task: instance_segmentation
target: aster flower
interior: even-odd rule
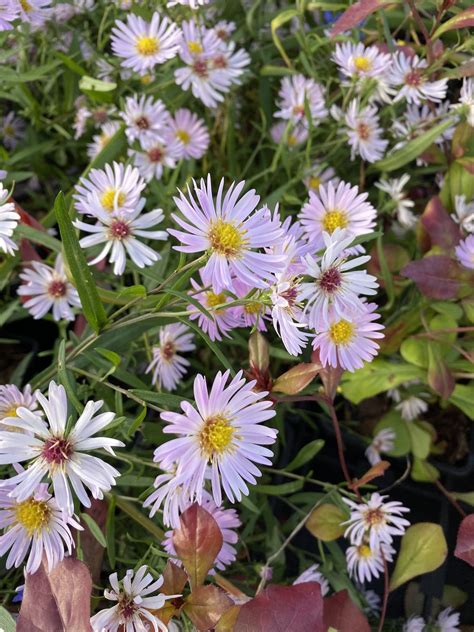
[[[359,544],[348,547],[346,551],[347,568],[350,576],[355,577],[361,582],[370,582],[373,578],[377,578],[384,573],[384,560],[391,563],[395,551],[391,545],[383,542],[379,545],[375,546],[371,546],[368,542],[364,541]]]
[[[212,29],[219,39],[225,42],[229,40],[232,34],[236,30],[236,26],[235,22],[228,21],[224,20],[219,20]]]
[[[395,205],[395,209],[398,221],[403,228],[408,229],[413,228],[417,221],[417,219],[411,209],[414,207],[414,201],[408,198],[405,193],[404,189],[410,179],[410,175],[404,174],[399,178],[387,179],[381,178],[380,181],[375,183],[375,186],[386,193]]]
[[[295,125],[290,122],[281,121],[272,126],[270,130],[270,134],[273,141],[277,144],[285,144],[290,150],[300,145],[306,141],[308,137],[308,128],[301,123]]]
[[[129,14],[126,23],[118,19],[112,31],[111,41],[113,53],[122,59],[121,65],[126,68],[130,68],[143,76],[153,69],[155,65],[163,63],[177,55],[180,43],[181,33],[177,26],[165,17],[160,18],[158,13],[154,12],[150,23],[135,14]]]
[[[319,330],[327,326],[330,313],[333,320],[345,318],[354,311],[365,311],[365,305],[358,295],[375,295],[378,287],[377,279],[365,270],[353,270],[371,260],[369,255],[361,256],[354,259],[347,259],[347,249],[353,241],[353,236],[347,233],[345,229],[338,228],[331,234],[323,232],[323,238],[326,249],[322,257],[317,259],[308,254],[303,259],[306,265],[305,274],[315,280],[301,285],[300,300],[307,301],[304,311],[304,319],[312,329]]]
[[[337,64],[340,71],[347,77],[357,80],[365,78],[373,78],[385,74],[392,64],[392,55],[383,53],[375,46],[366,47],[363,43],[344,42],[336,45],[336,49],[332,56],[333,61]]]
[[[221,532],[223,539],[222,547],[217,555],[213,565],[216,569],[221,571],[236,560],[236,550],[233,545],[237,543],[238,537],[236,530],[241,526],[241,522],[235,509],[217,506],[212,497],[207,491],[203,491],[203,497],[200,506],[208,512],[214,519],[217,523]],[[162,543],[164,550],[171,556],[176,557],[176,552],[173,542],[173,530],[165,531],[165,537]],[[184,507],[183,511],[193,504],[190,502]],[[214,568],[210,572],[211,575],[215,572]]]
[[[458,260],[463,266],[467,268],[474,269],[474,233],[465,239],[459,242],[458,246],[456,246],[455,251]]]
[[[185,324],[175,323],[160,328],[158,332],[159,336],[159,345],[152,348],[153,358],[151,362],[146,369],[146,373],[153,372],[152,383],[160,388],[164,388],[169,391],[175,390],[182,378],[187,373],[187,368],[190,364],[188,360],[179,355],[179,352],[187,352],[195,350],[196,346],[193,342],[194,335]]]
[[[21,216],[16,212],[14,203],[11,202],[7,202],[10,194],[8,190],[4,188],[2,182],[0,182],[0,250],[10,255],[14,256],[14,251],[18,249],[17,245],[11,238],[17,226]]]
[[[170,116],[165,106],[161,100],[155,100],[151,97],[134,95],[136,96],[126,98],[124,111],[121,115],[126,125],[125,133],[130,143],[137,140],[142,144],[146,140],[154,141],[157,140],[163,141],[166,133],[168,120]]]
[[[314,163],[304,179],[304,183],[308,191],[318,191],[321,184],[326,184],[331,180],[335,187],[340,181],[332,167],[325,168],[324,166],[317,163]]]
[[[451,607],[449,607],[440,612],[436,621],[437,632],[460,632],[460,617],[459,613],[455,612]]]
[[[242,49],[235,50],[235,42],[230,42],[226,43],[221,43],[219,50],[210,56],[210,66],[213,71],[229,78],[231,84],[238,85],[241,83],[240,78],[246,68],[250,63],[250,57],[246,51]]]
[[[313,564],[304,571],[293,581],[293,585],[309,582],[316,582],[320,584],[321,589],[321,593],[323,597],[329,592],[329,585],[328,581],[324,576],[319,570],[319,564]]]
[[[214,288],[210,287],[202,281],[202,268],[200,274],[203,285],[201,286],[192,278],[191,283],[193,289],[189,294],[205,308],[210,313],[211,319],[207,314],[202,311],[198,310],[194,304],[190,304],[187,308],[190,320],[197,320],[200,328],[208,335],[211,340],[216,340],[221,341],[223,336],[229,337],[228,332],[240,324],[236,316],[236,311],[232,308],[219,307],[219,309],[214,309],[218,306],[232,301],[231,297],[223,292],[217,292]]]
[[[284,257],[259,251],[259,249],[268,248],[278,242],[282,235],[281,223],[272,217],[269,210],[265,207],[255,211],[260,199],[253,189],[239,197],[245,185],[244,181],[237,184],[233,183],[224,195],[224,179],[221,180],[215,202],[213,195],[211,179],[209,175],[206,183],[202,178],[199,185],[194,181],[195,198],[188,187],[188,199],[180,190],[180,197],[173,198],[182,215],[172,214],[173,219],[185,231],[169,229],[169,233],[178,239],[183,245],[174,247],[179,251],[189,253],[207,252],[210,257],[202,270],[202,281],[218,292],[224,289],[232,289],[232,276],[236,277],[244,283],[256,287],[266,287],[267,279],[283,268]]]
[[[372,232],[375,225],[376,209],[367,201],[368,193],[359,194],[359,188],[341,181],[336,187],[332,182],[320,186],[318,192],[309,192],[309,200],[303,207],[298,217],[309,240],[317,251],[324,246],[323,231],[331,234],[338,228],[344,228],[354,237]]]
[[[434,102],[440,102],[445,98],[447,89],[448,80],[446,78],[434,81],[429,81],[426,70],[429,64],[424,60],[420,59],[417,55],[408,56],[398,50],[393,57],[393,63],[390,70],[390,80],[392,84],[398,88],[398,92],[394,99],[395,102],[405,99],[410,103],[421,104],[424,99]]]
[[[104,597],[109,601],[117,602],[115,606],[100,611],[91,618],[92,629],[96,632],[117,632],[122,629],[128,632],[144,632],[148,630],[167,632],[168,628],[156,615],[156,611],[162,609],[168,599],[179,597],[181,595],[165,595],[157,592],[162,585],[164,580],[162,575],[155,582],[152,575],[147,572],[147,566],[143,565],[137,571],[127,570],[124,578],[119,581],[117,572],[109,575],[109,580],[112,590],[104,590]]]
[[[410,510],[397,501],[384,502],[387,497],[374,492],[366,503],[362,502],[358,503],[346,498],[342,498],[351,510],[350,518],[344,524],[348,526],[343,536],[350,538],[351,544],[360,545],[366,540],[372,550],[376,550],[381,543],[391,544],[395,535],[403,535],[407,526],[409,526],[410,522],[401,516]]]
[[[210,140],[209,133],[204,121],[191,111],[185,108],[182,108],[177,110],[169,122],[170,135],[179,141],[178,158],[189,159],[199,159],[205,154],[208,148]]]
[[[422,616],[411,615],[404,625],[402,632],[424,632],[425,628],[425,622]]]
[[[422,399],[418,397],[414,396],[410,396],[403,399],[395,406],[396,410],[400,411],[403,419],[407,421],[412,421],[418,418],[420,414],[425,413],[428,409],[428,404]]]
[[[361,108],[358,100],[352,100],[344,117],[349,145],[351,146],[351,160],[354,160],[356,156],[360,156],[364,160],[371,163],[376,161],[383,157],[388,144],[387,140],[381,138],[382,129],[379,124],[379,120],[376,107],[371,105]]]
[[[102,448],[113,454],[113,447],[120,447],[124,445],[120,440],[104,437],[92,437],[100,430],[111,424],[116,414],[111,412],[96,414],[103,405],[102,401],[89,401],[72,429],[68,430],[66,426],[68,418],[68,402],[64,387],[52,381],[49,386],[48,398],[37,391],[36,398],[46,414],[47,422],[39,419],[38,415],[25,408],[17,408],[17,419],[9,419],[9,425],[22,430],[30,431],[32,435],[0,430],[0,460],[1,464],[29,462],[28,468],[10,479],[11,483],[17,485],[9,494],[20,503],[28,499],[45,477],[52,481],[56,501],[65,514],[72,516],[74,508],[70,485],[82,504],[88,508],[92,505],[84,487],[90,490],[94,498],[101,499],[104,492],[109,492],[120,472],[99,458],[86,453],[90,450]]]
[[[107,145],[116,134],[120,128],[120,124],[114,121],[110,121],[103,124],[101,128],[100,134],[94,135],[91,143],[88,144],[87,149],[87,154],[90,160],[92,160],[99,155],[99,154]]]
[[[303,313],[299,296],[299,280],[291,275],[280,274],[276,283],[271,287],[271,299],[272,303],[271,314],[274,328],[278,336],[281,338],[286,350],[292,355],[299,356],[306,346],[311,335],[301,329],[306,328],[306,323],[300,321],[303,317]]]
[[[451,108],[464,115],[468,123],[472,127],[474,127],[474,79],[465,77],[462,86],[460,93],[459,101],[456,105],[451,105]]]
[[[389,452],[393,449],[396,437],[396,433],[390,428],[386,428],[379,431],[374,437],[365,452],[367,458],[372,466],[381,461],[381,454]]]
[[[183,144],[177,138],[173,138],[168,129],[164,141],[159,140],[147,139],[142,142],[142,151],[136,150],[129,150],[129,154],[133,159],[134,165],[145,181],[149,182],[154,179],[159,180],[162,178],[165,168],[173,169],[176,167],[176,163],[181,157],[183,149]]]
[[[306,126],[308,125],[305,108],[306,102],[311,116],[311,121],[313,125],[317,125],[321,120],[327,116],[328,112],[325,105],[323,90],[321,86],[312,79],[309,79],[300,74],[282,78],[277,107],[280,109],[275,113],[275,117],[291,121],[295,124],[301,123]]]
[[[152,265],[161,258],[160,254],[149,246],[139,241],[138,237],[156,240],[166,240],[168,236],[165,230],[148,230],[162,222],[164,215],[162,209],[156,209],[142,215],[143,204],[139,204],[135,211],[110,214],[101,209],[94,209],[94,215],[98,222],[93,225],[78,220],[74,221],[74,227],[91,234],[80,239],[80,246],[86,249],[101,244],[105,244],[100,252],[88,265],[94,265],[109,256],[109,261],[114,264],[113,270],[115,275],[120,276],[125,272],[127,254],[135,265],[140,268]]]
[[[249,492],[247,483],[256,484],[256,478],[262,474],[255,464],[271,465],[272,451],[263,446],[274,444],[278,432],[261,424],[275,416],[275,411],[270,409],[272,405],[268,400],[261,401],[268,392],[254,392],[255,381],[246,382],[241,371],[226,385],[229,379],[229,371],[217,373],[209,393],[205,376],[198,374],[194,381],[194,395],[196,407],[188,402],[181,402],[182,413],[165,412],[161,414],[162,420],[170,423],[163,430],[165,434],[174,433],[180,437],[170,440],[156,449],[155,459],[163,469],[168,469],[176,462],[178,475],[185,476],[191,497],[201,503],[207,465],[211,465],[211,485],[213,498],[218,506],[222,501],[222,489],[231,502],[239,501]]]
[[[13,6],[18,12],[18,17],[24,22],[28,22],[37,27],[42,25],[51,15],[51,0],[13,0]]]
[[[371,613],[376,615],[380,612],[381,608],[381,599],[379,595],[374,591],[370,589],[365,589],[363,585],[359,584],[358,583],[357,588],[362,595],[367,605],[364,609],[364,612]]]
[[[37,261],[31,261],[21,274],[20,278],[23,282],[17,291],[18,295],[26,297],[24,306],[32,315],[34,319],[40,319],[51,310],[54,321],[65,320],[71,321],[76,318],[72,308],[81,306],[81,302],[76,289],[68,279],[65,272],[63,260],[61,255],[57,255],[54,268],[44,263]]]
[[[260,331],[266,331],[266,326],[263,318],[268,312],[268,306],[264,304],[260,291],[255,292],[254,288],[242,283],[237,279],[233,279],[233,291],[238,299],[247,299],[246,303],[232,307],[232,312],[239,327],[255,327]]]
[[[189,56],[207,59],[219,50],[222,44],[213,29],[206,28],[203,24],[192,19],[188,21],[184,20],[181,24],[182,32],[182,36],[180,48],[180,56],[185,63],[188,63]]]
[[[469,233],[474,233],[474,199],[467,203],[465,195],[455,195],[455,213],[451,215],[454,221],[465,231]]]
[[[172,7],[177,5],[181,5],[188,6],[192,9],[196,9],[209,3],[211,0],[168,0],[167,7]]]
[[[176,476],[176,466],[173,464],[169,471],[156,477],[154,483],[154,490],[145,500],[143,504],[144,508],[151,507],[150,512],[150,517],[153,517],[162,506],[163,508],[163,522],[165,526],[170,526],[173,528],[179,527],[180,523],[180,514],[192,503],[189,490],[185,485],[186,481],[184,476]],[[153,461],[157,462],[155,456]]]
[[[17,411],[20,407],[25,408],[41,420],[42,412],[38,410],[38,405],[36,395],[31,392],[31,385],[26,385],[22,392],[16,385],[10,384],[0,385],[0,429],[8,429],[12,431],[22,430],[8,425],[12,418],[14,422],[18,417]]]
[[[120,214],[126,212],[133,212],[142,203],[140,195],[146,185],[137,168],[113,161],[112,165],[108,164],[102,169],[92,169],[85,178],[81,178],[76,188],[76,192],[73,196],[76,210],[80,213],[95,216],[97,211],[101,211],[112,214]]]
[[[12,30],[13,26],[11,24],[18,16],[18,8],[14,0],[0,0],[0,32],[7,30]]]
[[[24,135],[25,123],[20,117],[17,117],[14,111],[11,111],[2,118],[0,125],[0,137],[5,147],[6,148],[11,150],[15,148]]]
[[[0,488],[0,527],[6,531],[0,537],[0,557],[9,552],[6,562],[6,568],[19,567],[27,556],[26,572],[32,574],[37,571],[44,556],[50,572],[59,562],[63,560],[66,552],[70,555],[74,547],[74,540],[70,530],[70,526],[82,531],[82,526],[71,516],[64,516],[62,509],[54,498],[48,493],[46,484],[38,484],[34,490],[22,500],[12,497],[15,493],[15,484],[11,481],[2,481]]]

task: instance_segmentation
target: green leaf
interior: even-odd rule
[[[277,34],[277,30],[286,23],[295,17],[299,16],[300,12],[295,9],[287,9],[277,15],[271,22],[271,32],[274,43],[288,67],[291,68],[292,64],[282,44],[280,39]]]
[[[469,28],[474,26],[474,6],[459,13],[439,26],[435,33],[431,36],[433,40],[438,38],[444,33],[449,30],[465,28]]]
[[[119,496],[114,496],[117,507],[124,512],[153,536],[159,542],[161,542],[164,536],[164,532],[157,525],[144,514],[131,502]]]
[[[147,409],[145,405],[135,418],[128,429],[127,432],[128,437],[132,437],[139,428],[143,422],[146,417],[147,411]]]
[[[432,465],[428,461],[414,457],[411,470],[411,476],[414,481],[421,482],[428,482],[433,483],[439,479],[440,475],[439,471]]]
[[[409,363],[422,368],[427,368],[428,364],[428,340],[419,338],[409,337],[402,342],[400,349],[401,356]]]
[[[44,232],[34,228],[26,224],[19,224],[16,230],[16,235],[23,237],[32,242],[46,247],[54,252],[59,253],[61,252],[61,242],[57,239],[50,235],[45,230]]]
[[[474,400],[474,382],[467,385],[461,384],[456,385],[449,399],[449,401],[463,411],[469,419],[474,420],[474,408],[473,404]]]
[[[64,386],[69,400],[73,403],[74,407],[79,415],[84,411],[84,407],[76,395],[76,386],[73,382],[69,373],[66,368],[65,347],[66,342],[63,338],[60,343],[58,353],[58,375],[60,383]]]
[[[414,456],[420,459],[425,459],[429,454],[432,441],[431,433],[423,427],[418,422],[414,421],[406,423],[406,427],[410,436],[411,442],[411,448]]]
[[[318,454],[323,447],[325,443],[322,439],[316,439],[303,446],[295,457],[285,468],[285,472],[291,472],[298,468],[307,463]]]
[[[0,606],[0,629],[3,629],[3,632],[15,632],[16,628],[16,622],[10,614],[5,608]]]
[[[409,422],[407,422],[401,417],[401,413],[396,410],[392,410],[385,415],[377,424],[374,430],[374,435],[381,430],[386,428],[390,428],[395,432],[396,436],[394,442],[394,446],[392,450],[388,452],[389,456],[399,457],[408,454],[411,448],[411,437],[407,427]]]
[[[121,361],[121,356],[115,352],[101,347],[96,347],[95,349],[99,354],[110,362],[116,367],[120,365]]]
[[[197,324],[193,321],[184,318],[178,317],[178,320],[185,324],[192,329],[201,337],[216,356],[224,367],[229,370],[232,377],[235,376],[235,371],[225,354],[221,350],[219,346],[209,338]]]
[[[260,73],[263,76],[276,76],[278,77],[292,75],[296,72],[290,68],[288,68],[281,66],[266,65],[261,68]]]
[[[390,579],[390,592],[415,577],[435,570],[444,563],[448,552],[447,545],[442,528],[438,524],[424,522],[413,525],[407,529],[401,540],[401,546],[394,570]]]
[[[474,507],[474,491],[472,492],[451,492],[451,495],[456,499],[461,501]]]
[[[258,493],[275,496],[281,496],[291,494],[296,492],[303,488],[304,483],[303,479],[290,482],[276,485],[259,485],[255,488],[255,492]]]
[[[58,223],[63,244],[65,259],[70,270],[76,287],[80,297],[84,315],[93,330],[98,334],[108,320],[105,311],[98,294],[95,280],[80,245],[66,206],[63,193],[60,192],[55,201],[54,210]]]
[[[137,389],[131,389],[130,392],[146,402],[152,403],[166,408],[179,409],[182,401],[191,401],[188,398],[167,393]]]
[[[348,512],[333,504],[324,503],[314,509],[310,515],[305,525],[312,535],[318,539],[326,542],[335,540],[342,536],[347,526],[342,523],[348,519]]]
[[[106,548],[107,542],[104,535],[102,531],[93,518],[89,514],[85,513],[81,513],[80,516],[83,521],[88,527],[91,533],[94,537],[99,543],[102,547]]]
[[[415,159],[434,143],[436,139],[452,125],[452,119],[449,118],[421,135],[405,144],[402,148],[393,152],[383,159],[374,163],[373,168],[379,171],[389,172],[400,168]]]
[[[108,500],[108,509],[106,521],[106,539],[108,544],[107,549],[107,554],[110,566],[113,569],[115,569],[116,559],[115,527],[115,509],[116,505],[115,496],[111,495]]]

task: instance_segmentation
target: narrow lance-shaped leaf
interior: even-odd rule
[[[366,19],[370,15],[376,11],[390,4],[395,4],[382,0],[360,0],[353,4],[338,18],[330,32],[330,37],[334,37],[357,26],[362,21]]]
[[[445,32],[451,30],[465,28],[469,28],[474,26],[474,7],[471,7],[459,13],[441,25],[435,32],[432,37],[432,39],[436,39]]]
[[[107,321],[107,317],[97,291],[96,283],[79,242],[68,212],[62,192],[60,192],[55,201],[54,208],[60,231],[64,249],[64,256],[73,278],[76,287],[80,297],[83,310],[85,316],[92,329],[97,333],[100,331]]]

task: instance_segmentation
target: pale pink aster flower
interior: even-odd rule
[[[355,577],[361,582],[370,582],[373,578],[377,578],[384,573],[384,560],[391,563],[395,551],[390,544],[383,542],[379,545],[370,547],[368,543],[364,541],[357,545],[353,545],[347,548],[346,553],[347,566],[350,577]]]
[[[160,328],[158,332],[159,336],[159,345],[152,347],[153,358],[146,370],[146,374],[152,371],[152,383],[160,388],[164,388],[169,391],[175,390],[187,371],[187,368],[190,364],[188,360],[179,355],[180,352],[187,352],[195,350],[196,346],[193,342],[194,335],[187,326],[181,323],[173,323]]]
[[[202,281],[202,268],[200,271],[202,287],[193,279],[191,279],[192,290],[188,293],[196,300],[211,314],[211,319],[202,311],[198,310],[195,305],[191,304],[187,307],[190,320],[197,320],[200,328],[208,335],[211,340],[216,340],[221,341],[223,336],[229,337],[228,332],[232,329],[240,325],[233,308],[220,307],[216,309],[217,306],[232,302],[232,298],[223,292],[219,292]]]
[[[12,0],[0,0],[0,31],[12,30],[13,26],[10,23],[18,18],[19,13],[17,3]]]
[[[218,371],[209,393],[205,376],[198,374],[194,381],[194,395],[196,407],[185,401],[181,403],[182,413],[163,412],[161,418],[169,423],[163,430],[165,434],[172,433],[180,436],[158,447],[155,453],[155,458],[165,470],[177,463],[177,475],[185,477],[191,497],[201,503],[207,467],[211,465],[211,485],[213,498],[217,505],[222,504],[222,489],[231,502],[240,501],[243,495],[249,494],[247,483],[256,484],[256,478],[262,474],[255,464],[271,465],[272,451],[263,446],[273,444],[276,439],[277,431],[261,424],[275,416],[270,400],[260,401],[269,393],[252,391],[257,382],[244,380],[242,370],[226,385],[230,374],[228,370],[223,374]]]
[[[399,224],[406,229],[411,229],[417,224],[417,217],[411,210],[414,206],[414,201],[408,198],[404,190],[411,176],[405,173],[399,178],[386,179],[382,178],[374,185],[387,194],[395,205],[395,210]]]
[[[219,50],[221,43],[213,29],[207,29],[204,25],[200,24],[193,19],[188,21],[184,20],[181,24],[182,34],[180,49],[180,57],[185,63],[189,63],[189,56],[208,58]]]
[[[312,124],[316,125],[329,114],[325,104],[323,90],[321,86],[312,79],[309,79],[300,74],[282,78],[277,107],[280,109],[275,113],[275,117],[291,121],[295,124],[301,123],[306,126],[308,125],[305,109],[305,102],[307,103],[311,117]]]
[[[120,472],[99,458],[86,453],[101,448],[113,455],[113,447],[124,447],[123,443],[116,439],[105,437],[93,437],[98,431],[111,424],[116,415],[111,412],[96,414],[103,405],[103,401],[89,401],[72,429],[67,431],[68,409],[68,401],[64,387],[51,380],[47,398],[37,391],[36,396],[45,413],[48,423],[26,408],[17,408],[17,419],[10,419],[9,424],[14,427],[32,432],[32,436],[15,432],[0,430],[0,464],[29,462],[28,468],[10,479],[11,483],[17,485],[9,495],[21,502],[30,497],[45,477],[52,481],[55,496],[59,506],[66,514],[72,516],[74,509],[71,486],[81,503],[88,508],[92,505],[84,487],[90,490],[94,498],[102,499],[105,492],[109,492]]]
[[[422,616],[413,615],[409,617],[409,618],[404,625],[402,632],[425,632],[425,621]]]
[[[14,256],[14,251],[18,249],[17,244],[11,239],[20,219],[20,215],[16,212],[14,202],[7,202],[11,192],[4,188],[2,182],[0,182],[0,250],[10,255]]]
[[[195,198],[188,188],[188,198],[180,190],[180,197],[173,198],[182,215],[172,214],[172,217],[185,231],[169,229],[169,233],[178,239],[183,245],[173,247],[179,251],[189,253],[208,252],[209,258],[202,270],[202,281],[218,292],[233,287],[232,280],[234,276],[250,286],[263,288],[267,286],[267,280],[283,268],[284,257],[259,251],[259,249],[268,248],[278,242],[282,235],[281,223],[272,217],[266,206],[255,211],[260,199],[253,189],[239,197],[245,185],[244,181],[231,185],[224,196],[224,178],[220,183],[215,202],[214,200],[211,179],[209,174],[206,182],[202,178],[199,185],[194,181]]]
[[[74,226],[83,231],[91,234],[80,239],[80,247],[87,248],[101,244],[105,244],[100,252],[88,265],[94,265],[107,257],[114,266],[113,270],[115,275],[120,276],[125,272],[127,254],[135,265],[140,268],[153,265],[162,256],[149,246],[139,241],[138,237],[155,240],[165,241],[168,237],[167,232],[162,230],[148,230],[158,225],[163,220],[164,216],[162,209],[156,209],[142,215],[144,201],[132,212],[125,212],[113,215],[101,209],[93,209],[94,217],[98,220],[96,224],[89,224],[75,219]]]
[[[377,108],[371,105],[361,108],[358,100],[354,99],[350,103],[344,118],[347,128],[346,132],[351,150],[351,160],[358,156],[370,163],[374,162],[383,157],[388,144],[388,140],[381,138],[382,129],[379,124],[379,118],[377,114]]]
[[[97,210],[113,214],[120,214],[126,212],[134,212],[138,206],[144,205],[140,195],[146,185],[137,168],[113,161],[112,165],[108,164],[102,169],[92,169],[86,178],[81,178],[76,188],[76,192],[73,196],[76,210],[80,213],[95,216]]]
[[[371,260],[369,255],[348,259],[347,250],[353,240],[353,236],[347,233],[345,229],[338,228],[331,234],[323,232],[323,238],[326,250],[321,258],[317,259],[308,254],[303,259],[306,266],[305,274],[315,280],[301,284],[300,301],[307,301],[304,311],[304,319],[310,327],[318,331],[327,327],[330,315],[332,322],[341,319],[348,318],[355,311],[365,311],[366,306],[358,296],[363,295],[376,295],[378,286],[377,279],[365,270],[353,270]]]
[[[11,431],[22,430],[8,425],[13,418],[14,422],[18,417],[17,412],[18,408],[25,408],[41,420],[42,412],[38,410],[38,405],[36,395],[31,392],[31,385],[26,385],[22,391],[16,386],[12,384],[0,385],[0,429],[7,427]]]
[[[439,613],[438,617],[436,621],[437,631],[440,632],[460,632],[460,617],[459,613],[455,612],[450,606]]]
[[[391,544],[395,535],[403,535],[407,526],[409,526],[409,521],[402,517],[404,513],[411,511],[398,501],[384,502],[387,497],[374,492],[367,502],[355,502],[344,497],[344,501],[351,510],[350,518],[342,524],[349,525],[343,535],[351,540],[351,544],[360,545],[366,538],[371,549],[375,549],[382,543]]]
[[[172,136],[168,129],[164,141],[159,140],[147,139],[142,142],[142,151],[136,150],[129,150],[129,154],[133,159],[135,167],[146,182],[150,182],[154,179],[159,180],[162,178],[165,168],[172,169],[176,168],[176,163],[181,157],[183,145],[180,140]]]
[[[403,399],[395,406],[395,409],[400,411],[403,419],[407,421],[412,421],[418,418],[420,414],[425,413],[428,409],[428,404],[422,399],[418,397],[414,396],[410,396]]]
[[[232,84],[239,85],[241,76],[244,72],[246,68],[250,63],[250,56],[245,50],[241,49],[235,50],[235,42],[229,42],[229,43],[222,45],[217,53],[212,54],[210,60],[210,65],[213,70],[223,73],[230,78]]]
[[[35,27],[41,26],[51,15],[51,0],[13,0],[13,5],[18,12],[18,17],[24,22],[28,22]]]
[[[127,570],[124,578],[119,581],[117,572],[109,575],[109,581],[112,589],[104,591],[104,598],[117,603],[112,607],[100,611],[91,618],[91,625],[94,632],[118,632],[124,630],[128,632],[144,632],[150,630],[167,632],[168,628],[156,615],[156,611],[164,607],[167,600],[181,596],[179,595],[167,595],[157,592],[162,585],[164,580],[162,575],[155,582],[152,575],[147,572],[147,566],[143,565],[137,571]]]
[[[451,216],[456,223],[465,231],[469,233],[474,233],[474,199],[467,203],[465,195],[455,195],[455,213],[451,214]]]
[[[212,497],[208,492],[204,490],[202,500],[200,506],[212,516],[219,526],[223,539],[222,547],[217,555],[213,565],[218,570],[223,571],[225,568],[236,560],[236,550],[233,545],[237,543],[238,537],[236,530],[241,526],[241,522],[235,509],[217,506]],[[173,530],[165,531],[165,537],[162,543],[164,550],[171,556],[176,557],[176,552],[173,542]],[[189,502],[184,508],[183,512],[194,503]],[[214,568],[210,570],[210,574],[215,574]],[[181,564],[178,560],[176,563]]]
[[[304,179],[304,183],[308,191],[318,191],[321,184],[326,184],[331,180],[335,187],[340,180],[336,175],[335,170],[331,167],[326,168],[318,163],[314,163]]]
[[[320,186],[318,192],[309,192],[309,200],[303,207],[298,217],[309,240],[314,245],[315,251],[324,247],[323,232],[331,234],[338,228],[344,228],[354,237],[372,232],[375,225],[376,209],[367,201],[368,193],[359,194],[359,188],[341,181],[336,187],[332,182]]]
[[[393,449],[396,436],[395,432],[390,427],[379,431],[373,438],[371,443],[366,450],[365,454],[369,462],[372,466],[381,461],[381,454],[384,453],[389,452]]]
[[[126,128],[125,133],[130,143],[137,140],[142,144],[148,140],[152,141],[156,140],[163,141],[167,130],[167,126],[170,116],[165,106],[161,100],[154,100],[152,96],[141,95],[140,97],[136,96],[126,98],[124,111],[121,115],[126,124]]]
[[[236,30],[236,26],[235,22],[223,20],[219,20],[212,29],[219,39],[225,42],[229,40],[232,34]]]
[[[208,130],[203,120],[194,113],[184,107],[177,110],[169,122],[170,135],[180,142],[179,147],[179,158],[188,159],[199,159],[205,154],[209,146],[210,139]]]
[[[91,143],[88,144],[87,149],[87,155],[92,161],[104,149],[119,130],[120,126],[118,122],[109,121],[102,125],[100,134],[94,135]]]
[[[448,81],[446,78],[438,80],[432,81],[428,79],[426,70],[428,66],[427,60],[422,60],[416,55],[412,56],[408,56],[399,51],[394,54],[392,64],[389,75],[391,83],[399,88],[398,92],[394,99],[394,102],[404,99],[409,103],[421,104],[423,100],[438,102],[442,101],[446,96]]]
[[[71,321],[75,319],[73,307],[81,307],[81,302],[76,289],[68,279],[65,272],[62,256],[57,255],[54,268],[44,263],[37,261],[31,261],[21,274],[20,278],[23,282],[17,290],[17,295],[27,297],[24,306],[32,315],[34,319],[40,319],[52,309],[52,313],[54,321],[65,320]]]
[[[392,56],[381,52],[376,46],[365,47],[363,43],[344,42],[336,45],[336,49],[332,56],[333,61],[338,65],[340,71],[347,77],[358,80],[364,78],[374,78],[385,74],[392,64]]]
[[[122,58],[121,65],[126,68],[130,68],[143,76],[158,64],[162,64],[177,55],[179,48],[181,36],[181,30],[166,17],[160,18],[159,12],[154,12],[150,23],[135,14],[129,14],[126,23],[118,19],[112,31],[111,43],[114,54]]]
[[[17,117],[14,111],[10,111],[7,115],[5,115],[1,121],[0,128],[0,137],[4,146],[8,149],[15,149],[18,143],[24,136],[25,124],[21,117]]]
[[[81,525],[71,516],[65,516],[55,498],[48,493],[46,484],[37,484],[30,494],[21,500],[13,497],[15,493],[15,485],[11,481],[2,481],[0,487],[0,527],[6,531],[0,537],[0,555],[2,556],[9,552],[6,562],[6,568],[19,567],[27,555],[26,572],[32,574],[37,571],[44,556],[49,572],[65,557],[65,553],[71,555],[75,543],[70,530],[70,526],[82,531]]]
[[[465,239],[459,242],[455,249],[455,252],[458,260],[463,266],[467,268],[474,269],[474,233]]]
[[[290,150],[300,145],[306,141],[308,137],[308,128],[301,123],[294,125],[290,122],[283,121],[273,125],[270,130],[270,134],[273,141],[277,144],[284,143]]]
[[[373,303],[366,305],[365,310],[361,311],[357,310],[345,318],[341,318],[330,313],[328,319],[328,324],[317,333],[312,342],[313,349],[318,349],[322,366],[340,367],[352,372],[363,366],[364,361],[371,362],[380,346],[373,340],[385,337],[381,331],[384,327],[380,324],[373,321],[381,317],[375,312],[377,305]]]
[[[324,576],[319,570],[319,564],[313,564],[304,571],[293,581],[293,585],[309,582],[316,582],[320,584],[321,589],[321,593],[323,597],[329,592],[329,585],[328,581]]]
[[[472,127],[474,127],[474,79],[465,77],[462,86],[460,93],[459,101],[457,104],[451,105],[451,108],[464,115],[468,123]]]
[[[167,7],[172,7],[177,5],[181,5],[188,6],[192,9],[197,9],[201,6],[207,5],[212,0],[168,0]]]

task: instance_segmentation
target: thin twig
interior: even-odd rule
[[[378,632],[382,632],[387,610],[388,599],[389,593],[389,578],[388,567],[387,562],[384,555],[382,550],[381,554],[383,559],[384,571],[384,592],[382,606],[381,616],[378,629]]]
[[[407,0],[407,2],[410,7],[413,17],[425,40],[427,47],[427,52],[428,62],[431,64],[433,60],[432,47],[432,42],[431,37],[416,7],[415,0]]]
[[[440,491],[448,500],[463,518],[465,518],[467,514],[466,513],[459,504],[449,491],[445,488],[439,480],[435,480],[435,484]]]

